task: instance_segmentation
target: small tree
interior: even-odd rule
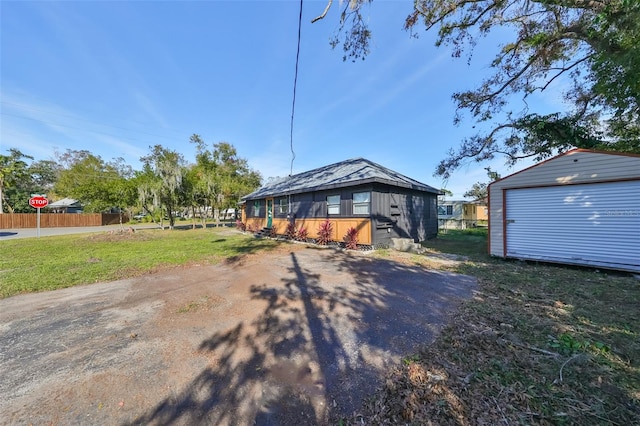
[[[330,221],[327,219],[321,223],[318,229],[318,238],[317,242],[321,245],[327,245],[331,240],[333,232],[333,226]]]
[[[473,184],[471,189],[470,189],[464,193],[464,197],[470,197],[474,200],[485,200],[488,196],[488,184],[496,180],[500,179],[500,175],[496,172],[492,171],[490,167],[486,167],[487,175],[491,181],[489,183],[483,182],[477,182]]]
[[[296,237],[296,231],[295,224],[292,222],[288,222],[285,232],[285,235],[287,239],[295,239]]]
[[[183,179],[186,173],[186,163],[181,153],[165,148],[160,145],[156,145],[150,148],[151,152],[148,156],[141,157],[145,173],[151,173],[153,182],[154,196],[158,198],[160,206],[165,208],[169,221],[169,228],[173,229],[175,218],[175,211],[184,203],[185,187]]]
[[[350,227],[347,231],[346,235],[344,237],[345,245],[346,243],[346,248],[351,250],[355,250],[357,249],[358,237],[358,230],[354,227]]]
[[[307,228],[303,227],[300,227],[297,231],[295,239],[299,241],[304,241],[306,242],[308,238],[308,232]]]

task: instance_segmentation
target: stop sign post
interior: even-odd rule
[[[48,205],[48,200],[45,195],[33,194],[29,200],[29,205],[32,207],[37,209],[37,237],[40,238],[40,209]]]

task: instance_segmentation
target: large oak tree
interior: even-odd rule
[[[417,0],[403,26],[414,34],[419,28],[437,32],[436,46],[449,46],[455,57],[467,55],[471,61],[474,48],[481,38],[498,28],[505,42],[499,46],[490,65],[492,72],[475,89],[452,94],[458,110],[454,121],[471,120],[483,130],[470,135],[438,165],[436,173],[444,177],[469,160],[484,161],[503,154],[511,165],[524,157],[540,160],[575,147],[640,153],[640,11],[639,0]],[[342,45],[346,59],[364,58],[369,52],[371,33],[362,12],[373,0],[352,0],[343,4],[339,30],[331,45]],[[513,111],[511,101],[515,95],[525,100],[534,94],[548,90],[556,82],[563,82],[566,108],[550,114],[525,108]]]

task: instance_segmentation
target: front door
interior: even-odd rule
[[[272,227],[273,207],[273,200],[272,198],[266,200],[267,206],[267,228],[271,228]]]

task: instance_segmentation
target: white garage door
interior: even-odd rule
[[[640,272],[640,181],[617,182],[506,190],[506,244],[508,257],[577,264],[597,265]]]

